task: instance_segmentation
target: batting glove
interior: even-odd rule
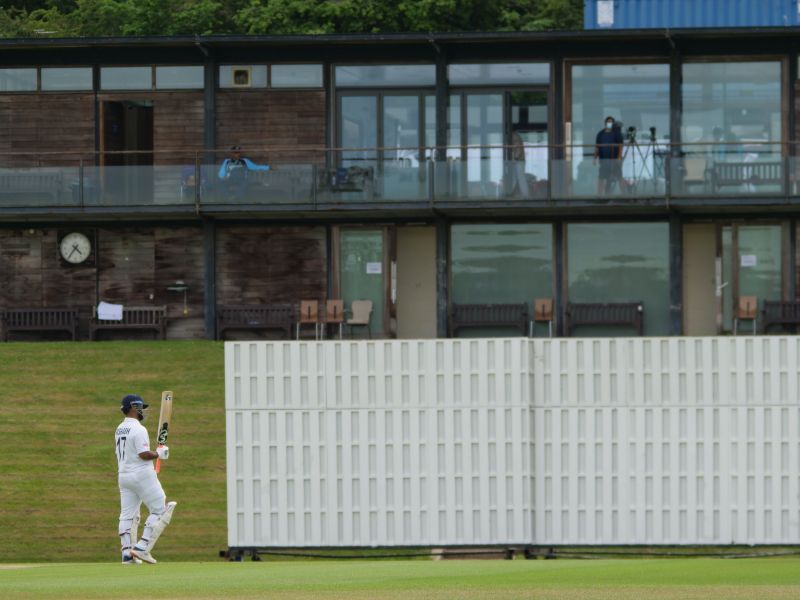
[[[158,455],[158,457],[162,460],[167,460],[169,457],[169,449],[168,447],[164,445],[165,446],[159,446],[156,451]]]

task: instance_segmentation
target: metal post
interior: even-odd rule
[[[204,309],[206,336],[209,339],[216,339],[216,257],[215,253],[216,239],[216,224],[214,220],[210,218],[203,219],[203,246],[204,268]]]
[[[448,275],[449,251],[449,224],[444,218],[440,217],[436,219],[436,271],[437,305],[436,309],[437,321],[437,338],[445,338],[448,336],[448,317],[449,295]]]
[[[682,294],[683,290],[682,269],[682,223],[679,215],[672,213],[669,220],[669,255],[670,267],[669,271],[670,307],[670,335],[678,336],[682,335]]]
[[[84,170],[83,157],[79,161],[79,205],[82,209],[84,206]]]
[[[556,319],[556,336],[566,335],[564,324],[564,320],[567,295],[564,286],[564,280],[566,264],[564,259],[565,227],[563,221],[558,221],[553,224],[554,232],[555,261],[554,275],[555,273],[554,291],[554,301],[553,314]]]

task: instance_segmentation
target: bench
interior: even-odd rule
[[[90,326],[90,339],[95,341],[97,332],[103,330],[152,330],[156,335],[157,339],[166,339],[166,327],[167,323],[166,312],[166,306],[123,306],[123,320],[105,320],[97,318],[97,306],[93,307],[93,314]]]
[[[78,308],[6,308],[0,314],[2,320],[3,340],[8,342],[8,335],[12,332],[26,332],[63,331],[69,334],[74,342],[77,338]]]
[[[323,168],[319,169],[318,189],[323,190],[328,190],[334,192],[360,192],[365,190],[369,191],[373,188],[374,172],[374,167],[364,167],[353,166],[349,167],[344,167],[325,169]]]
[[[762,324],[764,334],[771,325],[792,325],[796,328],[800,323],[800,301],[776,301],[764,300],[762,308]]]
[[[756,185],[777,185],[783,187],[784,183],[784,171],[782,161],[776,162],[717,162],[710,168],[710,179],[715,191],[724,186],[736,186],[745,184]]]
[[[22,170],[6,170],[0,173],[0,196],[15,197],[33,197],[46,199],[57,200],[62,190],[62,172],[58,171],[54,172],[28,171]]]
[[[296,307],[292,304],[270,304],[266,305],[222,305],[217,307],[217,339],[223,339],[225,330],[263,330],[278,329],[286,333],[286,339],[291,339],[293,327],[297,320]]]
[[[451,336],[455,337],[458,331],[463,328],[486,327],[511,327],[518,328],[523,336],[526,335],[529,319],[528,306],[525,302],[517,304],[452,304],[449,316]]]
[[[628,325],[635,328],[639,336],[643,336],[643,303],[639,301],[626,303],[568,303],[565,315],[565,326],[567,335],[571,335],[574,328],[578,326],[617,325]]]

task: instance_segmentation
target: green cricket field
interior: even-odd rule
[[[298,561],[276,562],[161,562],[156,565],[123,566],[119,564],[0,564],[0,596],[6,600],[22,598],[111,598],[130,597],[202,600],[216,598],[268,598],[282,600],[452,599],[477,600],[522,599],[553,600],[785,600],[800,598],[800,558],[736,559],[693,559],[541,560],[484,561],[472,560],[420,561]]]

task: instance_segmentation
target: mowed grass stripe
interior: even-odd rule
[[[0,586],[4,598],[116,598],[123,590],[136,590],[137,594],[151,598],[248,598],[265,597],[286,599],[449,598],[512,598],[571,599],[638,598],[710,600],[735,598],[782,599],[797,598],[800,593],[800,562],[796,559],[655,559],[651,560],[541,561],[385,561],[254,563],[161,563],[155,566],[125,567],[118,565],[48,565],[30,569],[0,570]]]
[[[174,520],[159,543],[157,557],[172,560],[211,560],[227,545],[226,516],[224,389],[223,343],[204,341],[130,342],[0,344],[0,385],[2,401],[0,413],[0,562],[55,561],[118,561],[119,544],[117,533],[119,506],[113,432],[122,417],[118,407],[121,397],[127,392],[139,392],[151,406],[147,426],[153,442],[157,424],[161,391],[171,389],[175,394],[175,412],[170,434],[171,458],[163,465],[161,480],[169,498],[180,501]]]

